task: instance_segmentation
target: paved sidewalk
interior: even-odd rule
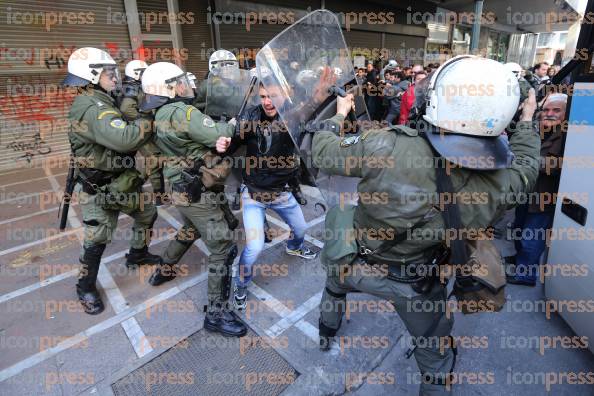
[[[187,273],[173,281],[155,288],[146,283],[152,268],[128,270],[123,263],[131,228],[130,217],[121,216],[117,235],[104,254],[99,280],[107,309],[101,315],[91,316],[82,313],[74,294],[80,245],[80,215],[78,205],[71,206],[70,226],[65,233],[57,233],[59,199],[65,180],[66,168],[39,169],[35,168],[0,174],[0,347],[0,395],[48,395],[111,394],[111,384],[201,329],[203,318],[202,308],[206,301],[206,248],[198,240],[181,262]],[[249,291],[250,307],[242,316],[259,339],[251,348],[271,347],[300,374],[284,391],[283,395],[355,394],[360,395],[415,395],[418,391],[415,359],[405,359],[407,333],[397,316],[388,312],[353,312],[338,334],[346,337],[328,353],[318,351],[317,328],[318,308],[325,275],[318,259],[309,261],[286,255],[283,244],[289,234],[286,226],[274,213],[269,213],[269,220],[277,236],[265,249]],[[456,372],[461,384],[453,387],[455,395],[547,395],[546,383],[539,381],[548,374],[560,381],[560,373],[593,372],[594,358],[588,350],[556,348],[539,350],[539,337],[574,336],[570,328],[555,314],[548,320],[542,312],[519,312],[506,308],[500,314],[456,316],[455,334],[462,342]],[[160,208],[151,252],[162,253],[179,224],[180,219],[176,209],[167,206]],[[308,225],[307,244],[314,250],[320,251],[324,217],[315,206],[316,192],[307,188],[309,204],[303,208]],[[510,286],[506,289],[511,301],[534,301],[544,298],[542,287],[528,288]],[[551,395],[594,395],[594,385],[564,385],[550,385]],[[371,336],[388,342],[371,345],[360,341]],[[349,300],[370,300],[369,295],[349,295]],[[243,232],[238,232],[239,249],[243,247]]]

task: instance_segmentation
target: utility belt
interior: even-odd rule
[[[209,150],[199,159],[195,161],[193,167],[181,169],[181,182],[173,183],[172,188],[174,192],[185,194],[190,202],[194,203],[200,201],[202,194],[209,192],[223,192],[225,180],[230,173],[232,164],[229,160],[216,154]]]
[[[407,264],[390,262],[381,257],[382,254],[387,252],[398,244],[406,240],[409,234],[415,230],[425,226],[432,218],[434,214],[434,209],[432,209],[420,220],[407,230],[395,235],[393,239],[384,241],[376,248],[372,250],[367,247],[363,242],[357,239],[358,257],[366,263],[372,266],[382,266],[387,272],[386,277],[391,280],[402,283],[410,284],[415,291],[422,294],[428,294],[435,284],[440,278],[439,273],[439,269],[441,265],[446,263],[449,256],[449,249],[441,244],[422,259],[418,264],[414,263]]]
[[[442,244],[423,257],[418,263],[398,263],[380,258],[367,248],[363,246],[359,240],[357,240],[359,250],[357,255],[360,260],[371,266],[380,267],[386,274],[386,278],[396,282],[408,284],[418,293],[427,295],[433,289],[434,285],[440,281],[440,269],[442,265],[446,264],[450,254],[450,250]]]
[[[90,168],[79,168],[79,172],[78,181],[80,181],[82,186],[82,191],[90,195],[96,195],[101,188],[111,183],[113,179],[113,175],[111,173],[96,169]]]
[[[212,185],[208,187],[204,184],[204,178],[199,172],[198,174],[192,169],[186,169],[181,172],[182,180],[183,181],[171,184],[173,191],[184,195],[190,203],[195,203],[201,201],[203,194],[212,193],[217,195],[205,198],[206,203],[210,199],[219,206],[223,213],[224,218],[230,230],[236,229],[239,223],[239,222],[232,212],[224,192],[224,186],[217,184]]]
[[[122,172],[115,174],[97,169],[87,168],[79,168],[79,176],[78,178],[81,183],[83,192],[95,196],[95,202],[106,210],[124,210],[133,211],[141,208],[141,196],[142,186],[144,179],[138,170],[134,169],[127,169]]]

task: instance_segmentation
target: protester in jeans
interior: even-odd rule
[[[273,103],[271,97],[281,97],[281,87],[269,86],[267,91],[261,84],[259,88],[260,105],[251,108],[246,111],[246,116],[239,120],[240,133],[230,140],[228,152],[233,152],[239,145],[246,144],[246,159],[243,171],[243,185],[242,192],[243,220],[246,238],[246,245],[239,259],[239,272],[234,283],[234,304],[237,309],[245,309],[247,297],[247,287],[252,277],[253,267],[263,249],[265,241],[264,226],[266,208],[276,212],[290,228],[291,234],[286,246],[286,253],[306,259],[314,259],[317,255],[304,246],[304,239],[307,226],[301,209],[292,191],[296,188],[298,174],[300,170],[299,159],[296,148]]]
[[[540,115],[541,151],[541,164],[540,171],[533,194],[538,200],[533,199],[531,203],[525,204],[517,207],[513,235],[516,250],[515,265],[511,265],[508,271],[508,282],[518,284],[534,286],[536,282],[540,258],[546,247],[546,233],[552,226],[555,207],[553,197],[558,191],[561,169],[561,159],[563,155],[565,138],[565,125],[567,94],[551,94],[545,101]]]

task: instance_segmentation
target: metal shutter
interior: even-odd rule
[[[141,28],[141,33],[146,34],[146,33],[153,34],[171,34],[171,29],[167,17],[168,11],[167,0],[137,0],[137,7],[139,15],[139,20]]]
[[[381,47],[381,33],[377,32],[364,31],[354,30],[347,31],[346,29],[343,29],[343,34],[347,45],[352,52],[354,48],[368,49],[371,50],[375,49],[379,50]]]
[[[249,33],[246,29],[245,24],[241,23],[233,24],[219,24],[220,31],[221,43],[222,48],[230,50],[235,53],[234,49],[249,48],[260,48],[267,43],[279,33],[290,25],[284,24],[268,24],[266,23],[250,25]]]
[[[60,0],[44,3],[38,0],[3,1],[0,29],[3,50],[0,54],[0,169],[18,168],[32,165],[47,157],[67,154],[69,150],[66,119],[74,94],[73,89],[65,89],[59,85],[66,73],[67,60],[71,51],[84,46],[93,46],[108,50],[123,69],[127,59],[132,56],[123,0],[110,0],[99,3],[94,0],[80,0],[72,1]],[[69,24],[67,19],[46,29],[44,15],[61,12],[74,12],[77,17],[75,23]],[[13,21],[14,16],[17,22],[34,22],[30,24],[18,24]],[[83,24],[78,22],[91,22]]]
[[[385,47],[391,54],[390,59],[396,59],[401,64],[406,65],[414,63],[418,63],[423,64],[425,44],[426,38],[421,36],[414,36],[391,34],[385,33]]]
[[[187,58],[185,61],[185,69],[190,72],[194,73],[199,80],[202,80],[208,69],[208,54],[207,50],[212,47],[211,26],[207,20],[207,14],[208,0],[179,0],[179,6],[180,12],[193,13],[194,24],[182,24],[181,27],[183,44],[187,51]]]

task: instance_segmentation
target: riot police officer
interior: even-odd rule
[[[159,264],[162,258],[147,252],[152,227],[157,217],[156,207],[149,203],[143,205],[142,185],[144,180],[135,168],[134,152],[150,138],[150,129],[140,122],[128,123],[116,106],[113,94],[120,83],[117,65],[110,55],[102,50],[88,47],[75,50],[68,60],[68,74],[62,84],[69,86],[80,87],[80,93],[74,100],[68,116],[71,126],[69,138],[76,167],[76,179],[75,192],[79,197],[84,226],[84,239],[83,252],[80,258],[82,265],[76,289],[80,301],[86,313],[95,315],[103,312],[104,306],[95,284],[97,278],[101,257],[117,225],[120,210],[134,218],[132,241],[126,264],[130,266],[141,264]]]
[[[141,77],[144,70],[148,67],[147,63],[141,60],[132,60],[126,64],[123,82],[121,101],[119,107],[125,119],[130,122],[142,117],[152,121],[152,114],[148,113],[142,113],[138,111],[138,106],[143,96],[141,85]],[[151,139],[146,142],[139,150],[145,160],[145,171],[151,183],[155,197],[155,202],[158,207],[162,204],[162,197],[164,193],[164,183],[162,169],[160,165],[159,150]]]
[[[248,330],[230,308],[228,301],[230,289],[232,263],[237,254],[237,248],[232,240],[230,231],[219,204],[221,197],[210,188],[213,175],[219,179],[217,183],[224,183],[224,174],[216,176],[221,169],[214,165],[208,169],[204,167],[216,163],[211,154],[216,146],[221,153],[220,142],[233,135],[234,124],[216,123],[193,106],[186,104],[185,99],[192,98],[194,94],[187,74],[174,64],[159,62],[148,66],[141,81],[145,97],[140,107],[143,111],[155,109],[155,126],[157,134],[157,145],[167,160],[164,165],[164,174],[172,185],[172,202],[181,214],[184,223],[176,237],[168,246],[163,256],[163,264],[157,268],[149,280],[150,285],[157,286],[176,277],[176,265],[195,240],[201,237],[210,252],[208,259],[208,304],[203,326],[208,330],[219,332],[227,336],[244,336]]]
[[[444,221],[430,198],[436,191],[436,158],[442,156],[452,165],[450,176],[455,192],[462,194],[484,193],[489,198],[459,206],[463,226],[475,228],[486,227],[509,206],[498,194],[528,192],[535,182],[538,173],[539,137],[531,121],[537,105],[533,90],[523,106],[521,119],[507,146],[506,137],[499,135],[510,122],[519,105],[519,92],[508,92],[509,84],[517,84],[517,80],[496,61],[464,55],[448,61],[427,78],[424,86],[417,87],[418,106],[426,108],[415,129],[404,126],[393,126],[379,130],[367,130],[360,136],[342,138],[337,134],[353,105],[352,95],[337,99],[337,114],[325,122],[325,127],[315,133],[312,147],[314,164],[328,173],[361,178],[358,187],[359,196],[386,193],[386,199],[358,201],[358,205],[332,209],[326,216],[326,231],[336,233],[326,241],[321,257],[327,269],[327,280],[320,307],[319,331],[321,349],[327,350],[341,325],[347,293],[357,291],[368,293],[391,301],[412,337],[441,338],[450,336],[454,320],[443,312],[447,296],[445,285],[426,278],[416,279],[407,269],[425,265],[433,258],[443,239]],[[421,395],[449,394],[448,378],[455,361],[454,349],[439,350],[439,343],[426,340],[413,351],[423,378],[420,391]],[[493,92],[472,96],[460,91],[453,95],[451,88],[484,84],[492,88]],[[384,229],[385,238],[375,237],[370,231]],[[356,235],[356,241],[348,242],[343,235]],[[408,236],[407,232],[417,227],[419,232]],[[382,158],[387,166],[377,167]],[[433,307],[426,310],[417,307]],[[344,234],[350,230],[358,232]]]
[[[239,62],[233,53],[223,48],[212,53],[209,59],[209,69],[208,74],[206,77],[198,86],[194,102],[194,106],[201,111],[204,112],[206,107],[208,81],[212,74],[217,75],[218,70],[227,69],[239,69]],[[229,115],[232,117],[235,115]]]

